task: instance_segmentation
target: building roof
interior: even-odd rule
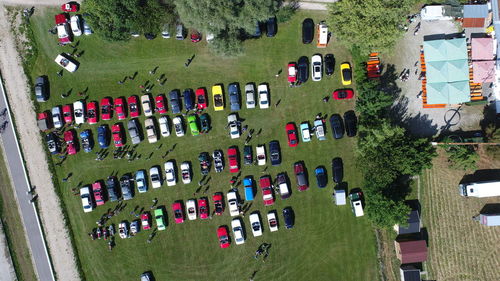
[[[424,20],[448,20],[453,18],[447,13],[447,10],[449,10],[449,6],[445,5],[426,5],[426,6],[422,8],[420,13],[421,15],[421,19]]]
[[[416,233],[420,232],[420,219],[418,210],[413,210],[409,213],[407,221],[408,226],[406,227],[399,225],[398,230],[398,234],[403,234]]]
[[[492,60],[488,61],[473,61],[472,65],[473,67],[473,82],[475,83],[479,83],[494,82],[495,76],[495,62]]]
[[[463,5],[463,15],[464,19],[467,18],[486,18],[488,15],[488,8],[487,4],[480,4],[478,5]]]
[[[401,281],[422,281],[421,276],[420,274],[421,270],[411,265],[403,265],[400,267],[400,271]]]
[[[464,18],[462,22],[462,26],[465,28],[480,28],[485,26],[486,19],[484,18]]]
[[[489,37],[486,37],[482,38],[472,38],[471,41],[471,50],[472,60],[493,60],[494,56],[493,51],[493,38]]]
[[[443,82],[439,83],[431,83],[427,84],[427,104],[457,104],[471,101],[470,100],[470,89],[468,81],[461,81],[459,82],[447,83]]]
[[[444,39],[424,41],[423,47],[424,47],[425,62],[428,63],[434,61],[441,61],[460,60],[467,59],[467,53],[466,38],[454,38],[452,39]]]
[[[427,246],[425,240],[418,240],[416,241],[406,241],[396,242],[396,253],[402,264],[423,262],[427,260]]]

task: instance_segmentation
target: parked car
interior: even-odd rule
[[[97,181],[92,184],[92,190],[93,196],[95,200],[96,205],[99,206],[105,204],[104,195],[102,190],[101,183],[100,181]]]
[[[193,30],[190,37],[191,37],[191,42],[195,43],[200,42],[202,38],[202,34],[199,32],[195,30]]]
[[[248,201],[253,201],[254,197],[254,187],[253,180],[251,176],[248,176],[243,179],[243,184],[245,192],[245,200]]]
[[[281,164],[281,157],[280,146],[278,141],[274,140],[269,143],[269,151],[271,163],[271,165],[276,166]]]
[[[189,111],[194,109],[193,94],[193,90],[188,88],[189,89],[185,89],[183,93],[184,103],[185,109]]]
[[[322,59],[320,55],[313,55],[311,59],[311,69],[312,71],[311,75],[312,81],[321,81],[322,75]]]
[[[106,125],[102,125],[97,128],[98,135],[97,138],[98,139],[99,147],[103,149],[108,148],[109,144],[109,137],[108,128]]]
[[[214,110],[216,111],[220,111],[224,109],[224,101],[222,87],[219,85],[214,85],[212,88],[213,101],[214,105]]]
[[[160,132],[162,137],[168,137],[170,134],[170,130],[169,126],[168,117],[167,116],[163,116],[159,118],[159,122]]]
[[[209,216],[208,201],[209,200],[205,197],[198,199],[198,211],[200,219],[207,219]]]
[[[90,212],[94,209],[94,205],[93,200],[90,193],[90,188],[88,186],[80,188],[80,196],[83,208],[83,210],[85,213]]]
[[[229,235],[228,234],[227,227],[223,226],[219,226],[217,230],[217,234],[220,248],[228,248],[230,245]]]
[[[176,224],[183,223],[184,221],[184,214],[182,206],[183,205],[179,202],[174,202],[172,205],[172,210],[174,214],[174,219]]]
[[[117,190],[116,178],[112,176],[110,176],[106,179],[105,183],[109,201],[112,202],[118,201],[119,197]]]
[[[166,229],[165,218],[164,214],[163,209],[159,208],[156,208],[154,212],[155,219],[158,230],[164,230]]]
[[[152,187],[155,188],[160,188],[162,184],[162,180],[160,168],[158,166],[154,166],[150,168],[149,173]]]
[[[118,148],[118,147],[122,147],[124,145],[122,135],[123,137],[121,126],[118,124],[114,124],[111,129],[114,143],[114,146]]]
[[[82,30],[79,16],[77,15],[73,15],[70,20],[70,24],[72,31],[73,35],[76,36],[81,36],[82,34]]]
[[[312,41],[314,37],[314,32],[315,26],[313,21],[311,18],[307,18],[303,21],[302,26],[302,40],[303,44],[310,44]]]
[[[283,209],[283,214],[285,225],[286,228],[289,229],[293,228],[294,224],[294,213],[291,207],[287,207]]]
[[[77,12],[79,9],[79,4],[76,2],[69,2],[61,5],[61,10],[64,12]]]
[[[178,116],[173,118],[173,123],[175,131],[176,136],[179,137],[184,136],[184,129],[181,117]]]
[[[330,122],[332,130],[333,136],[336,139],[341,139],[343,136],[344,132],[344,128],[343,121],[340,115],[336,114],[332,114],[330,118]]]
[[[304,191],[308,189],[309,188],[308,184],[308,180],[305,174],[305,170],[304,165],[300,162],[296,162],[294,165],[294,172],[296,177],[297,185],[299,191]]]
[[[326,187],[327,181],[326,171],[324,167],[322,166],[320,166],[315,169],[315,172],[317,184],[319,188],[323,188]]]
[[[222,172],[224,168],[223,156],[223,152],[220,150],[215,150],[212,154],[212,155],[214,162],[214,168],[217,173]]]
[[[276,217],[276,213],[274,211],[270,211],[267,215],[268,227],[269,225],[270,232],[274,232],[278,230],[278,222]]]
[[[309,124],[308,122],[302,122],[300,125],[300,129],[302,140],[302,142],[310,142],[311,140],[311,138]]]
[[[288,75],[287,79],[290,84],[293,85],[297,82],[297,64],[294,62],[290,62],[288,65]]]
[[[231,221],[231,227],[233,232],[234,238],[236,244],[239,245],[243,244],[245,241],[244,231],[242,226],[241,221],[239,218],[236,218]]]
[[[287,135],[288,143],[289,147],[294,147],[298,145],[298,140],[296,127],[294,123],[289,123],[287,124],[286,124],[285,128]]]
[[[350,99],[353,98],[354,94],[353,90],[351,89],[341,89],[334,91],[332,94],[333,99],[338,100]]]
[[[70,155],[74,155],[77,153],[75,139],[74,132],[73,130],[69,130],[64,132],[64,140],[66,144],[66,150],[69,156]]]
[[[262,226],[260,218],[258,213],[252,213],[249,217],[250,224],[253,236],[256,237],[261,236],[262,234]]]
[[[167,161],[166,163],[165,161],[164,168],[166,177],[165,177],[167,185],[168,186],[172,186],[176,185],[176,176],[174,164],[172,161]]]
[[[223,194],[220,192],[218,192],[214,194],[212,198],[214,203],[214,210],[216,215],[222,215],[222,214],[224,210],[223,199]]]
[[[187,200],[186,205],[186,212],[189,220],[194,220],[197,218],[196,201],[193,199],[189,199],[191,200]]]
[[[120,238],[125,239],[130,237],[129,234],[129,229],[128,225],[126,221],[123,221],[119,223],[119,234]]]
[[[265,146],[263,145],[257,145],[256,148],[256,152],[257,164],[260,166],[266,165],[266,159]]]
[[[134,236],[140,231],[140,227],[139,222],[138,220],[135,220],[131,222],[130,227],[130,235],[133,236]]]
[[[71,104],[67,104],[62,106],[63,118],[64,122],[69,124],[73,122],[73,114],[71,106]]]
[[[101,100],[101,119],[107,121],[107,120],[111,120],[112,116],[112,108],[111,99],[107,97],[106,97]]]
[[[264,206],[270,206],[274,204],[274,198],[273,191],[271,187],[271,177],[267,175],[265,176],[260,177],[259,184],[262,191]]]
[[[300,84],[307,82],[309,75],[309,61],[307,57],[303,56],[299,58],[298,63],[297,82]]]
[[[246,105],[247,109],[250,109],[255,108],[255,88],[253,83],[247,83],[245,86]]]
[[[165,39],[169,39],[171,37],[170,32],[170,26],[168,24],[164,24],[163,28],[162,29],[161,36]]]
[[[202,152],[201,154],[200,152],[198,159],[200,164],[201,174],[204,175],[208,175],[208,174],[210,170],[210,157],[208,153],[206,152]]]
[[[128,130],[131,140],[132,144],[137,144],[141,142],[141,137],[140,137],[138,120],[136,119],[130,119],[128,122]]]
[[[205,109],[207,106],[207,99],[206,90],[203,88],[198,88],[195,92],[197,108],[201,110]]]
[[[142,109],[144,113],[144,115],[148,117],[153,115],[153,111],[152,109],[150,96],[148,94],[144,94],[146,95],[141,96],[141,101]]]
[[[200,133],[208,133],[210,130],[211,129],[210,124],[210,120],[207,113],[206,113],[199,115],[200,126],[201,124],[201,129]]]
[[[59,106],[54,106],[51,111],[52,117],[52,122],[55,128],[57,129],[62,127],[63,125],[61,110]]]
[[[93,101],[87,104],[87,120],[89,125],[96,124],[98,121],[98,107],[97,102]]]
[[[133,192],[131,184],[131,180],[129,175],[125,175],[120,178],[120,183],[121,193],[124,201],[125,200],[129,200],[133,198]]]
[[[78,69],[79,63],[71,57],[68,55],[64,53],[62,53],[58,55],[54,61],[60,66],[67,70],[67,71],[72,73],[76,71]]]
[[[167,113],[166,100],[165,96],[162,94],[160,94],[155,97],[155,111],[160,114],[164,114]]]
[[[145,120],[145,127],[148,140],[149,143],[156,143],[158,139],[154,123],[153,119],[150,117]]]
[[[51,132],[47,134],[45,138],[49,152],[52,154],[56,154],[60,153],[60,148],[61,150],[59,139],[53,132]]]
[[[364,213],[362,201],[362,196],[363,196],[361,192],[354,192],[350,194],[349,193],[349,197],[351,205],[352,210],[356,217],[359,217],[364,215]]]
[[[71,31],[70,24],[68,23],[67,14],[63,13],[55,15],[55,20],[59,44],[65,45],[68,44],[72,43],[73,39]]]
[[[151,227],[151,222],[150,224],[151,219],[149,214],[150,213],[146,212],[140,215],[142,229],[147,230],[149,230]]]
[[[85,123],[85,110],[84,105],[82,101],[77,101],[73,103],[73,107],[74,113],[75,122],[77,125]]]
[[[230,147],[227,151],[228,158],[229,168],[230,173],[235,173],[239,172],[239,168],[238,151],[236,147]]]
[[[351,85],[352,83],[352,71],[351,67],[349,63],[345,62],[340,65],[341,75],[342,84],[345,86]]]
[[[197,136],[200,134],[199,129],[197,122],[197,115],[193,114],[190,114],[187,119],[192,136]]]
[[[81,132],[80,133],[81,142],[83,150],[87,153],[92,151],[94,143],[92,138],[90,130],[86,129]]]
[[[138,192],[141,193],[147,192],[148,188],[146,178],[146,171],[144,170],[138,170],[135,174],[135,181]]]
[[[129,108],[129,113],[131,118],[134,118],[140,116],[140,111],[138,105],[138,97],[134,95],[128,97],[127,101]]]
[[[290,189],[288,185],[288,182],[287,177],[285,173],[279,173],[277,176],[277,183],[279,192],[281,199],[286,199],[290,197],[291,196]]]
[[[227,120],[228,124],[229,132],[231,139],[235,139],[240,137],[240,124],[236,113],[231,113],[233,114],[228,115]]]
[[[82,18],[83,31],[84,35],[91,35],[93,32],[91,28],[88,24],[86,20],[84,19],[86,18]]]
[[[326,140],[325,133],[324,125],[322,120],[320,119],[316,119],[314,122],[315,133],[317,138],[317,139],[321,141]]]
[[[46,76],[40,76],[36,78],[35,85],[35,96],[37,101],[40,102],[44,102],[48,100],[49,96],[49,91],[48,82]]]
[[[333,54],[326,54],[324,58],[325,72],[325,73],[327,76],[331,76],[333,74],[334,70],[335,60]]]
[[[239,111],[240,109],[240,98],[239,87],[237,83],[230,83],[228,89],[229,93],[230,109],[233,111]]]
[[[184,184],[189,184],[191,181],[192,176],[191,175],[191,167],[189,162],[182,162],[180,166],[181,171],[181,175],[182,181]]]
[[[170,102],[171,110],[173,114],[179,114],[181,111],[180,98],[179,100],[180,94],[179,90],[176,89],[169,92],[169,98]]]
[[[267,34],[266,32],[267,37],[273,37],[276,35],[277,31],[277,22],[276,17],[272,17],[268,19],[266,23],[266,28]]]
[[[229,191],[226,197],[227,197],[229,212],[231,216],[237,216],[240,214],[239,209],[238,203],[239,201],[238,197],[237,192],[233,191]]]
[[[352,110],[351,110],[344,113],[344,120],[346,133],[348,137],[352,137],[356,136],[357,132],[357,118],[354,111]]]
[[[253,163],[253,158],[252,147],[248,145],[247,145],[245,146],[244,147],[243,153],[244,157],[244,164],[247,165],[252,165]]]
[[[338,184],[339,184],[342,182],[343,178],[343,163],[341,158],[337,157],[332,160],[332,171],[333,181]]]
[[[185,33],[184,28],[182,24],[177,24],[176,27],[176,39],[179,40],[184,40],[185,38]]]
[[[265,109],[269,108],[269,95],[268,86],[265,84],[261,84],[258,86],[259,100],[259,106],[261,109]]]

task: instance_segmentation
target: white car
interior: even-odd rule
[[[260,218],[258,213],[254,213],[249,216],[250,225],[252,230],[253,237],[257,237],[262,235],[262,226]]]
[[[215,37],[214,34],[210,33],[207,33],[206,36],[206,41],[209,43],[214,40]]]
[[[148,141],[149,143],[153,143],[157,142],[157,135],[155,129],[154,123],[152,118],[147,118],[145,121],[146,134],[147,134]]]
[[[266,159],[265,146],[263,145],[257,145],[256,148],[256,152],[257,164],[260,166],[266,165]]]
[[[152,116],[153,112],[151,106],[151,101],[150,96],[146,94],[146,95],[141,96],[141,103],[143,111],[145,116],[150,117],[148,116]]]
[[[183,162],[180,166],[181,169],[182,181],[185,184],[189,184],[191,181],[191,170],[190,163],[188,162]]]
[[[197,217],[196,204],[194,199],[191,199],[187,201],[186,206],[186,212],[189,220],[195,220]]]
[[[253,83],[249,83],[245,85],[246,101],[246,106],[248,109],[255,108],[255,89]]]
[[[235,243],[238,245],[242,244],[246,241],[245,240],[244,234],[241,222],[239,218],[236,218],[231,221],[231,227],[233,232]]]
[[[159,118],[159,124],[160,130],[162,137],[166,137],[170,136],[170,130],[168,122],[168,117],[164,116],[163,116]]]
[[[178,137],[184,136],[185,132],[184,131],[182,120],[182,118],[178,116],[178,117],[173,118],[173,123],[176,135]]]
[[[259,106],[261,109],[265,109],[269,108],[269,93],[268,88],[266,84],[261,84],[258,86],[259,100]]]
[[[82,30],[80,20],[78,15],[75,15],[71,17],[70,22],[71,28],[74,36],[81,36],[82,34]]]
[[[77,124],[81,124],[85,123],[85,113],[84,106],[82,101],[77,101],[73,103],[74,116],[76,125]]]
[[[130,237],[129,235],[128,226],[126,222],[122,222],[120,223],[119,224],[119,234],[120,238],[125,239]]]
[[[51,111],[52,115],[53,124],[56,129],[61,128],[63,125],[62,119],[61,110],[59,106],[55,106],[57,107],[53,107]]]
[[[313,55],[311,59],[311,72],[312,80],[315,81],[321,81],[322,75],[322,59],[320,55]]]
[[[168,39],[171,38],[170,31],[170,26],[167,24],[166,23],[163,27],[163,29],[161,33],[161,34],[164,39]]]
[[[83,207],[83,209],[85,213],[90,212],[94,209],[94,206],[92,198],[90,193],[90,189],[87,185],[87,187],[84,187],[80,188],[80,195]]]
[[[83,25],[83,31],[84,35],[91,35],[93,32],[89,25],[88,24],[85,20],[86,19],[82,19]]]
[[[235,191],[231,191],[229,192],[228,192],[226,197],[228,202],[229,210],[231,216],[238,216],[239,214],[238,200],[237,195]]]
[[[269,212],[267,215],[267,219],[269,228],[271,232],[277,231],[278,229],[278,223],[275,212]]]
[[[78,66],[71,58],[68,58],[68,56],[64,54],[59,54],[54,61],[60,66],[70,72],[74,72],[77,70]]]
[[[307,122],[303,122],[302,124],[301,122],[300,128],[302,140],[304,142],[310,142],[311,140],[311,136],[310,132],[309,123]]]
[[[70,38],[70,31],[69,26],[67,23],[57,24],[57,30],[58,38]],[[69,41],[68,43],[70,43]]]
[[[233,139],[241,137],[240,136],[240,128],[239,123],[237,119],[237,116],[234,112],[233,114],[228,115],[227,120],[230,133],[230,137]]]
[[[149,171],[151,182],[153,188],[157,188],[161,187],[162,184],[161,173],[159,168],[155,166],[153,166]]]
[[[174,165],[172,161],[168,161],[166,162],[165,162],[164,166],[166,178],[167,186],[172,186],[176,185],[176,177],[175,172]]]
[[[323,120],[317,119],[319,120],[315,120],[313,124],[314,124],[315,132],[316,136],[318,139],[319,140],[326,140],[325,134],[324,125],[322,121]]]

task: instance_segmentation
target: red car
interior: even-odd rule
[[[227,229],[228,228],[224,226],[220,226],[217,230],[217,234],[219,241],[220,247],[223,248],[228,248],[230,245],[229,237]]]
[[[142,213],[140,217],[141,221],[142,228],[145,230],[149,230],[151,228],[150,219],[151,221],[149,213]]]
[[[123,98],[119,97],[114,99],[114,110],[118,119],[119,120],[123,120],[127,117],[126,113],[125,102]]]
[[[176,202],[172,204],[172,209],[174,213],[174,217],[175,221],[177,224],[185,222],[184,221],[184,215],[182,205],[180,202]]]
[[[167,108],[165,102],[165,98],[163,94],[160,94],[156,96],[155,100],[155,104],[156,108],[155,111],[161,114],[163,114],[167,113]]]
[[[351,89],[340,89],[342,90],[338,90],[334,91],[332,95],[333,99],[338,100],[349,99],[353,98],[354,94],[354,91]]]
[[[77,12],[79,9],[79,4],[76,2],[69,2],[65,4],[62,4],[61,6],[61,10],[64,12]]]
[[[73,121],[73,116],[72,109],[71,105],[63,105],[62,109],[63,113],[63,118],[65,123],[72,123]]]
[[[112,114],[112,108],[111,99],[107,97],[106,97],[101,100],[101,119],[104,120],[111,120]]]
[[[300,162],[298,162],[294,164],[294,172],[296,176],[297,186],[299,191],[303,191],[308,189],[308,182],[307,178],[305,174],[305,170],[303,164]]]
[[[75,137],[73,131],[74,130],[69,130],[65,132],[64,133],[64,140],[66,143],[67,154],[72,155],[76,154],[76,146],[74,141]]]
[[[130,117],[135,118],[133,117],[137,117],[141,114],[140,113],[138,105],[138,97],[134,95],[129,97],[128,98],[127,103],[128,101]]]
[[[197,31],[193,31],[193,33],[191,35],[191,42],[197,43],[198,42],[201,40],[201,34]]]
[[[220,192],[218,192],[214,194],[212,200],[213,198],[214,203],[215,213],[217,215],[222,215],[223,211],[224,211],[223,198],[222,193]]]
[[[271,188],[271,180],[270,176],[266,175],[268,176],[262,176],[259,181],[262,192],[263,199],[264,203],[265,206],[269,206],[273,205],[275,200],[274,199],[273,192]]]
[[[207,99],[206,92],[204,88],[198,88],[195,93],[196,99],[197,108],[201,110],[207,107]]]
[[[235,173],[239,172],[238,153],[237,149],[234,147],[230,147],[227,152],[229,165],[229,170],[231,173]]]
[[[96,124],[98,121],[98,115],[97,117],[98,107],[97,102],[93,101],[87,104],[87,119],[89,124]]]
[[[296,82],[297,80],[297,66],[295,62],[293,62],[288,64],[288,82],[292,84]]]
[[[207,198],[202,198],[198,199],[198,211],[200,219],[207,219],[209,215],[208,202]]]
[[[289,147],[293,147],[297,146],[298,142],[297,131],[296,127],[294,123],[288,123],[286,126],[286,131],[288,139],[288,143]]]
[[[102,205],[105,203],[102,191],[101,183],[97,181],[98,182],[93,183],[92,186],[93,195],[97,206]]]
[[[121,126],[118,124],[114,124],[112,127],[112,134],[115,147],[121,147],[124,145],[123,143]]]

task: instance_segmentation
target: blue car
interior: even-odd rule
[[[179,114],[181,111],[181,106],[179,98],[180,94],[180,91],[178,90],[173,90],[169,93],[169,97],[172,113],[175,114]]]
[[[90,130],[87,129],[87,130],[82,131],[80,134],[81,142],[83,150],[87,153],[92,151],[93,146],[93,142],[92,138],[90,134]]]
[[[240,100],[239,89],[238,84],[234,83],[230,83],[232,84],[229,84],[229,95],[230,105],[231,111],[239,111],[240,109]]]
[[[102,125],[97,128],[98,135],[98,139],[99,147],[104,149],[109,147],[109,143],[108,130],[106,126],[104,125]]]
[[[145,178],[145,172],[144,170],[140,170],[136,172],[135,176],[135,180],[138,192],[141,193],[142,193],[146,192],[148,188],[146,179]]]
[[[315,168],[315,173],[317,181],[317,184],[319,188],[323,188],[326,187],[327,182],[326,169],[322,166]]]
[[[188,110],[193,110],[194,108],[194,102],[193,93],[192,89],[185,89],[183,93],[184,103],[185,109]]]
[[[254,199],[253,186],[253,182],[252,178],[248,177],[245,177],[243,181],[243,184],[245,192],[245,200],[247,201],[251,201]]]

